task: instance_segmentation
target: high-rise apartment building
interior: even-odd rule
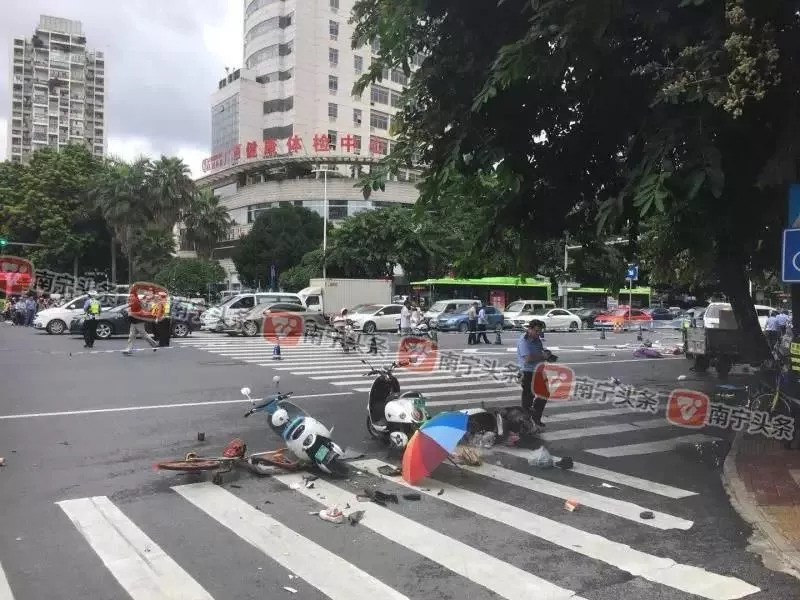
[[[14,38],[11,56],[11,112],[8,127],[8,159],[18,162],[26,161],[33,151],[46,147],[60,148],[70,143],[86,145],[95,155],[102,156],[106,152],[105,63],[103,52],[88,50],[81,22],[43,15],[31,38]]]
[[[408,79],[401,69],[383,73],[383,81],[369,86],[359,98],[351,94],[354,83],[368,69],[377,44],[353,50],[350,45],[353,29],[348,21],[355,0],[244,0],[244,15],[242,68],[228,73],[212,96],[212,153],[216,160],[207,164],[207,171],[228,165],[238,160],[231,152],[235,146],[249,141],[277,140],[277,153],[298,151],[297,147],[283,149],[290,137],[297,136],[303,145],[299,152],[319,152],[321,141],[328,141],[326,151],[377,156],[387,155],[391,145],[390,129],[393,116],[401,104],[401,94]]]

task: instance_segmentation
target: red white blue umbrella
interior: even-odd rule
[[[404,453],[402,467],[403,478],[412,485],[417,483],[429,475],[446,459],[452,454],[467,431],[468,414],[458,412],[443,412],[424,423],[411,439]]]

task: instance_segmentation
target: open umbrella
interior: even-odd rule
[[[428,420],[412,437],[404,453],[402,465],[402,475],[405,480],[413,485],[429,475],[454,451],[467,430],[468,415],[460,412],[443,412]]]

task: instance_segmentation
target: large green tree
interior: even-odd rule
[[[263,211],[256,219],[251,229],[240,241],[232,257],[240,277],[246,285],[269,284],[271,266],[275,264],[279,271],[298,265],[305,254],[321,245],[323,236],[323,219],[318,214],[303,207],[291,206],[282,206]]]
[[[215,285],[225,279],[225,273],[222,267],[215,261],[176,258],[171,260],[160,269],[154,278],[154,282],[165,287],[175,294],[192,297],[201,296],[207,293],[209,285]]]
[[[213,190],[203,189],[195,193],[189,206],[185,212],[183,223],[185,227],[185,234],[188,241],[192,243],[197,254],[200,258],[209,259],[217,242],[224,239],[233,225],[233,221],[229,215],[226,207],[219,203],[219,198],[213,194]]]
[[[642,220],[658,214],[666,220],[671,240],[662,247],[686,252],[687,260],[710,266],[733,305],[738,320],[754,351],[766,350],[748,292],[747,271],[775,265],[787,182],[797,179],[800,88],[800,28],[798,0],[507,0],[497,3],[457,0],[358,0],[354,10],[356,47],[380,36],[380,54],[359,86],[380,78],[383,68],[405,68],[419,52],[426,56],[408,87],[406,107],[393,124],[400,137],[384,167],[387,172],[416,160],[428,166],[421,190],[422,205],[437,197],[452,178],[494,171],[505,191],[496,212],[500,226],[557,237],[567,230],[577,237],[596,224],[601,232],[621,232],[636,241]],[[368,191],[379,185],[383,173],[375,169],[364,183]],[[675,252],[652,257],[663,264],[674,260]]]

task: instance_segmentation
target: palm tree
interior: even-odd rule
[[[225,207],[219,203],[219,198],[214,195],[212,190],[204,189],[196,192],[185,215],[184,222],[186,229],[186,238],[194,244],[198,257],[205,259],[209,259],[216,243],[226,237],[233,223]]]
[[[148,178],[149,191],[148,198],[149,208],[155,222],[167,230],[171,231],[191,204],[195,190],[195,186],[189,175],[190,171],[187,165],[179,157],[167,157],[162,155],[160,159],[152,163]]]

